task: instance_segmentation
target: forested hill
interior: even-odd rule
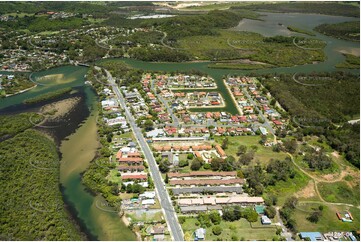
[[[80,240],[84,239],[70,220],[70,218],[65,209],[60,190],[59,181],[59,170],[60,164],[58,155],[55,144],[40,132],[30,129],[23,131],[19,129],[17,135],[0,143],[0,189],[2,193],[0,200],[0,228],[1,240]],[[19,122],[23,121],[28,123],[28,120],[19,119]],[[15,115],[14,120],[18,120]],[[10,131],[6,133],[14,133]]]
[[[322,14],[343,16],[354,17],[360,17],[360,10],[359,6],[360,5],[356,6],[357,2],[353,5],[344,3],[330,2],[284,2],[280,3],[259,4],[255,4],[247,6],[241,7],[247,9],[267,11],[283,12],[292,13],[311,13]],[[232,9],[236,9],[238,7],[232,7]]]

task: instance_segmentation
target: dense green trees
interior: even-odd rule
[[[292,120],[299,125],[305,127],[326,126],[331,122],[342,122],[359,113],[360,105],[359,107],[360,99],[359,95],[360,89],[360,84],[358,76],[352,74],[347,72],[333,72],[331,73],[315,73],[305,74],[299,73],[296,75],[284,74],[278,75],[279,81],[274,81],[274,75],[267,75],[260,78],[262,82],[265,86],[284,108],[290,113],[293,118]]]
[[[254,209],[250,207],[242,208],[239,206],[227,206],[222,209],[222,216],[224,220],[229,221],[235,221],[240,219],[243,218],[247,219],[247,221],[252,222],[256,222],[258,218],[258,214],[257,213]]]
[[[297,230],[296,222],[292,217],[293,212],[296,207],[298,203],[298,199],[295,197],[290,197],[286,199],[285,203],[281,209],[280,210],[280,215],[283,220],[285,224],[291,231],[296,232]]]
[[[170,165],[168,161],[161,161],[159,165],[159,170],[163,173],[165,173],[169,171],[169,165]]]
[[[133,58],[145,61],[159,61],[178,62],[190,60],[190,55],[182,51],[172,49],[165,47],[146,47],[142,46],[144,47],[136,47],[129,50],[129,55]]]
[[[359,41],[360,33],[360,22],[358,21],[354,21],[350,22],[346,22],[333,24],[323,24],[318,26],[313,30],[315,30],[326,35],[332,36],[333,37],[342,39],[355,41]]]
[[[74,226],[70,221],[70,217],[66,212],[59,187],[59,170],[60,164],[58,154],[54,143],[38,131],[31,130],[27,130],[19,134],[14,137],[0,143],[0,183],[2,194],[0,198],[0,205],[1,209],[0,216],[0,226],[1,234],[12,240],[82,240],[81,236]]]
[[[201,158],[194,158],[191,164],[191,167],[190,167],[192,171],[197,171],[202,167],[203,161]]]
[[[46,101],[52,99],[54,99],[63,95],[67,93],[71,92],[72,88],[70,87],[66,87],[68,88],[64,88],[54,91],[50,92],[37,96],[33,98],[26,99],[22,102],[25,104],[32,104],[41,102]]]
[[[182,37],[200,35],[216,35],[217,33],[216,28],[227,28],[232,27],[237,25],[242,18],[242,14],[238,13],[234,11],[225,11],[215,10],[202,15],[184,16],[179,16],[171,18],[158,19],[154,19],[143,21],[141,25],[146,26],[153,26],[158,27],[169,34],[168,37],[168,41],[175,41],[179,38]]]
[[[281,3],[254,4],[246,6],[242,6],[243,9],[261,10],[281,12],[291,13],[295,12],[296,13],[312,13],[333,15],[337,15],[355,17],[359,17],[359,7],[348,4],[333,2],[283,2]]]
[[[331,146],[333,148],[342,153],[344,153],[347,160],[357,167],[360,167],[360,123],[350,124],[351,123],[346,123],[340,127],[334,129],[326,130],[324,136],[326,140]]]
[[[4,115],[0,116],[0,141],[10,135],[14,135],[34,126],[36,124],[41,122],[44,118],[44,117],[38,114],[34,113],[20,113],[22,114],[14,115]]]
[[[344,72],[335,72],[331,73],[313,73],[305,75],[300,73],[295,76],[284,74],[278,75],[279,81],[274,81],[274,75],[265,75],[259,78],[261,81],[282,106],[290,113],[292,123],[297,129],[293,134],[302,140],[302,137],[308,135],[317,135],[323,137],[322,140],[330,144],[331,147],[346,155],[347,160],[359,168],[359,158],[360,154],[359,143],[359,124],[353,125],[345,122],[360,114],[359,113],[360,105],[360,86],[359,77],[350,73]],[[334,125],[335,123],[340,125]]]
[[[252,167],[247,167],[244,171],[244,175],[248,182],[247,192],[254,195],[262,195],[265,187],[275,185],[279,181],[285,181],[288,179],[293,179],[295,175],[295,172],[292,166],[289,157],[284,160],[279,160],[271,159],[268,164],[265,168],[258,164]]]
[[[291,166],[291,162],[289,158],[288,158],[284,160],[279,160],[271,159],[268,164],[266,170],[269,175],[268,185],[269,184],[273,184],[277,181],[286,181],[289,177],[293,178],[294,176],[294,171],[292,167]]]
[[[304,161],[308,164],[309,168],[314,169],[320,170],[324,170],[330,168],[332,164],[332,160],[326,153],[322,152],[315,152],[311,153],[307,153],[304,158]]]
[[[277,213],[275,208],[271,206],[269,208],[268,206],[265,210],[265,214],[270,218],[274,218],[276,216],[276,212]]]

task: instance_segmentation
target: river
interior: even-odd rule
[[[37,106],[26,106],[20,103],[26,99],[64,87],[72,87],[79,91],[79,95],[83,97],[82,105],[70,115],[69,122],[73,124],[64,129],[55,130],[55,136],[60,137],[58,142],[62,156],[60,173],[64,199],[70,207],[71,212],[91,240],[135,240],[135,235],[124,224],[115,213],[103,211],[96,206],[97,202],[102,201],[102,197],[95,197],[87,192],[81,181],[81,175],[94,157],[98,147],[96,127],[97,99],[93,90],[88,86],[84,85],[84,76],[89,68],[77,66],[64,66],[32,74],[32,79],[40,85],[27,92],[0,100],[0,114],[35,110]],[[333,71],[338,70],[333,66],[345,59],[338,51],[343,50],[359,49],[359,43],[340,40],[316,33],[316,38],[324,40],[327,44],[325,51],[327,58],[326,62],[285,68],[277,68],[257,70],[238,70],[212,69],[208,68],[209,62],[175,63],[152,63],[129,59],[120,59],[133,67],[153,71],[186,71],[194,69],[207,73],[215,79],[218,86],[217,90],[222,93],[227,107],[209,110],[196,109],[200,111],[227,111],[235,114],[237,110],[231,98],[227,94],[226,87],[222,81],[223,77],[229,74],[246,75],[250,73],[308,73],[316,71]],[[267,36],[279,34],[290,35],[279,23],[294,26],[302,29],[311,30],[316,25],[326,22],[341,22],[351,19],[342,17],[308,14],[261,13],[268,16],[262,16],[267,21],[244,20],[233,30],[237,31],[250,29]],[[357,74],[360,70],[350,70]]]

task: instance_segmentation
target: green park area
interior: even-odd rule
[[[261,136],[230,136],[226,139],[228,139],[228,144],[226,149],[224,149],[227,155],[237,157],[237,152],[240,145],[246,145],[248,150],[254,150],[254,157],[253,162],[255,165],[257,161],[264,165],[268,163],[270,159],[285,159],[287,156],[287,154],[280,152],[276,152],[272,151],[272,147],[266,147],[260,144]],[[225,137],[219,136],[215,137],[215,141],[221,145]],[[269,140],[273,139],[272,135],[267,137]]]

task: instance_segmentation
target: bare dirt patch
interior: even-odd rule
[[[306,187],[305,187],[301,190],[296,193],[295,196],[299,198],[299,197],[306,198],[316,197],[317,195],[315,190],[314,181],[310,180]]]
[[[335,151],[331,153],[335,158],[339,158],[340,156],[338,152],[336,151]]]
[[[76,98],[70,98],[56,102],[49,104],[46,105],[41,108],[41,113],[46,115],[48,119],[56,119],[60,118],[64,116],[68,113],[80,102],[80,98],[78,97],[74,97]]]
[[[354,48],[350,47],[350,48],[345,47],[345,48],[337,50],[341,53],[346,54],[356,55],[354,56],[360,56],[360,49],[358,48]]]

